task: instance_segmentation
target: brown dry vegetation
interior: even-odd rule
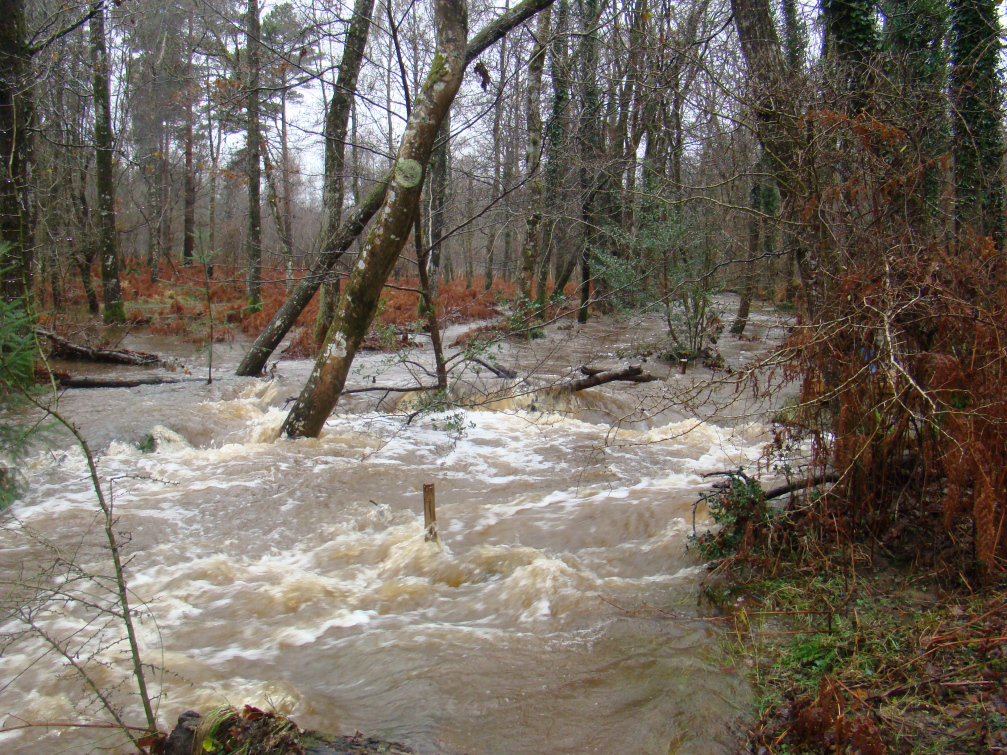
[[[152,333],[180,337],[191,342],[204,342],[208,338],[207,315],[207,286],[214,311],[214,342],[231,341],[242,335],[254,338],[276,313],[287,297],[285,281],[280,271],[264,270],[261,309],[255,312],[249,310],[243,284],[243,270],[216,265],[213,279],[205,280],[202,265],[164,270],[157,283],[150,283],[149,270],[130,268],[123,276],[123,291],[128,320],[136,326],[147,327]],[[501,314],[500,302],[513,299],[516,284],[499,279],[488,292],[481,285],[468,288],[461,279],[440,284],[437,313],[441,325],[496,318]],[[383,305],[375,321],[377,327],[393,327],[398,332],[420,329],[418,281],[414,278],[403,278],[386,286],[382,295]],[[287,356],[306,357],[315,355],[314,328],[318,309],[317,294],[297,320],[290,345],[284,352]],[[78,279],[66,289],[67,312],[42,315],[41,324],[58,327],[80,320],[87,300]],[[370,347],[377,347],[380,339],[369,339]]]

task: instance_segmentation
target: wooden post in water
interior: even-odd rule
[[[424,515],[425,537],[425,541],[430,542],[439,542],[439,537],[437,531],[437,527],[435,501],[435,487],[434,483],[423,483],[423,490]]]
[[[687,371],[688,359],[683,358],[679,360],[680,368],[681,375],[685,375]]]

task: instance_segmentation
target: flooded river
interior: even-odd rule
[[[674,620],[642,604],[695,617],[697,584],[705,570],[685,548],[702,473],[755,464],[768,437],[764,419],[739,410],[705,421],[667,397],[703,373],[677,376],[649,361],[665,380],[644,384],[609,384],[558,402],[504,401],[431,415],[387,410],[395,398],[374,391],[343,399],[319,440],[276,440],[287,400],[297,395],[312,365],[305,361],[280,361],[272,380],[233,378],[241,346],[216,346],[216,382],[66,392],[58,405],[80,428],[97,454],[100,475],[113,482],[117,529],[129,533],[129,586],[147,608],[139,627],[147,661],[165,670],[152,675],[162,727],[170,728],[181,711],[223,703],[273,706],[305,726],[346,734],[357,730],[407,743],[419,751],[484,755],[576,753],[717,753],[730,749],[729,723],[744,713],[750,696],[742,675],[717,654],[715,623]],[[93,572],[108,572],[100,522],[81,452],[59,437],[51,449],[31,457],[28,491],[6,523],[0,566],[8,578],[43,562],[46,556],[23,529],[42,534]],[[67,721],[98,714],[76,677],[36,637],[7,648],[0,660],[0,709],[7,721]],[[582,363],[615,365],[632,346],[660,333],[658,323],[628,321],[568,330],[551,329],[546,340],[505,347],[495,358],[520,374],[563,376]],[[78,733],[31,730],[0,735],[4,753],[78,752]],[[363,356],[349,387],[409,384],[409,365],[395,364],[387,354]],[[100,628],[73,609],[37,614],[52,633],[84,637]],[[205,375],[205,354],[192,354],[184,345],[131,335],[128,346],[180,355],[193,375]],[[126,678],[129,667],[121,645],[100,648],[94,676],[108,686]],[[434,481],[442,545],[424,542],[421,488]],[[764,312],[752,327],[766,339],[779,334],[780,323]],[[744,342],[722,343],[729,363],[745,362]],[[144,720],[136,699],[121,697],[131,723]]]

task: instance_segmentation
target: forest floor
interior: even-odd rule
[[[946,568],[941,559],[941,544],[914,539],[912,520],[897,524],[873,543],[842,544],[819,532],[806,532],[802,549],[779,558],[734,558],[707,581],[706,597],[732,619],[725,640],[729,653],[747,667],[756,693],[757,718],[740,749],[750,753],[859,753],[865,755],[888,753],[1007,753],[1007,582],[980,585],[978,577]]]

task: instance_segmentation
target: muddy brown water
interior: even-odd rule
[[[421,752],[486,754],[539,753],[717,753],[731,749],[730,723],[746,713],[750,694],[743,677],[717,654],[716,624],[674,620],[640,607],[644,603],[693,617],[703,567],[685,547],[702,472],[754,465],[767,439],[766,427],[749,404],[705,421],[667,397],[704,371],[681,377],[650,361],[664,381],[642,385],[612,384],[557,402],[510,400],[411,418],[408,410],[386,411],[396,398],[372,392],[345,398],[318,440],[276,440],[287,400],[297,394],[311,366],[307,361],[281,361],[272,380],[231,378],[242,346],[216,346],[216,382],[67,392],[59,409],[78,424],[97,453],[103,479],[114,479],[117,529],[129,533],[129,587],[147,607],[139,627],[147,661],[167,670],[152,675],[162,726],[169,729],[180,711],[223,703],[272,706],[306,726],[344,734],[357,730],[407,743]],[[7,580],[38,566],[41,551],[24,537],[24,527],[43,534],[94,572],[105,572],[107,559],[82,454],[62,437],[28,464],[29,490],[6,517],[0,566]],[[100,717],[79,682],[37,638],[6,647],[0,660],[0,710],[7,723]],[[581,363],[615,364],[628,349],[661,333],[659,322],[628,320],[565,330],[552,326],[545,340],[506,346],[490,356],[523,374],[562,376]],[[33,730],[0,734],[0,752],[77,752],[85,748],[78,732]],[[374,353],[360,359],[350,386],[407,385],[412,366]],[[44,626],[79,643],[99,631],[83,612],[49,607],[37,616]],[[180,343],[130,334],[128,346],[177,355],[194,375],[205,375],[205,356]],[[112,687],[130,670],[121,645],[105,646],[92,667],[97,681]],[[435,481],[442,546],[423,541],[421,486]],[[766,341],[779,337],[782,323],[766,312],[756,314],[752,329]],[[723,353],[738,366],[761,346],[724,339]],[[138,703],[112,689],[133,722],[143,721]],[[135,445],[149,434],[157,449],[144,454]],[[118,637],[117,625],[100,629],[105,641]]]

